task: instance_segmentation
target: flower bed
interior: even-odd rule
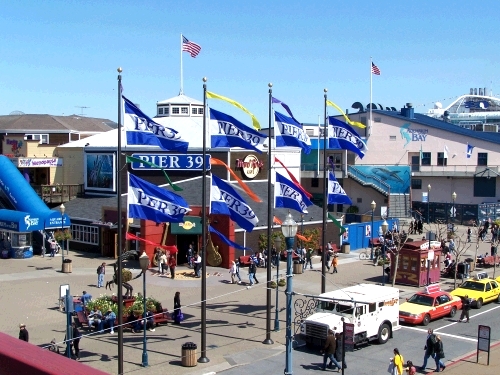
[[[101,295],[100,297],[87,303],[87,310],[92,310],[96,305],[100,311],[104,313],[110,308],[117,316],[118,312],[118,304],[113,300],[113,296]],[[127,316],[132,310],[135,315],[142,315],[144,311],[143,308],[143,296],[140,294],[132,296],[135,300],[131,306],[123,308],[123,316]],[[152,310],[154,312],[162,312],[162,306],[159,301],[152,297],[146,297],[146,306],[148,310]]]

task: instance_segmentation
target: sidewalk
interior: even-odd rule
[[[477,363],[476,351],[467,354],[461,358],[454,359],[451,363],[447,363],[445,370],[446,374],[465,375],[470,374],[495,375],[500,373],[500,341],[491,345],[489,366],[487,365],[488,353],[486,352],[479,352],[479,362]]]

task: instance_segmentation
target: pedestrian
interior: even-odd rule
[[[177,264],[176,259],[174,255],[171,255],[169,259],[169,263],[168,263],[170,270],[171,279],[174,279],[175,277],[175,269]]]
[[[77,360],[80,360],[80,355],[79,357],[80,352],[79,343],[80,343],[81,333],[78,329],[75,323],[72,323],[72,336],[73,340],[72,344],[74,349],[74,354]]]
[[[82,296],[81,295],[80,300],[83,306],[85,307],[92,299],[92,295],[91,295],[85,291],[83,291]]]
[[[470,312],[472,302],[468,295],[463,296],[465,297],[461,297],[462,301],[462,310],[461,315],[458,321],[458,322],[462,322],[464,318],[467,318],[466,323],[469,323],[469,310]]]
[[[331,265],[333,268],[332,274],[334,273],[338,273],[337,267],[338,265],[338,256],[335,254],[333,257],[331,264]]]
[[[433,333],[433,329],[428,329],[428,335],[426,340],[426,344],[424,347],[425,352],[423,366],[422,364],[421,369],[423,372],[426,368],[429,357],[435,358],[435,355],[434,350],[436,341],[436,337]]]
[[[435,372],[439,372],[443,370],[444,371],[446,367],[442,361],[441,359],[445,357],[443,346],[440,335],[436,335],[436,342],[434,350],[435,352],[435,358],[436,368]]]
[[[236,264],[233,260],[229,271],[231,278],[231,283],[234,284],[236,283],[236,278],[235,280],[236,274]]]
[[[322,349],[323,359],[323,363],[322,370],[325,371],[326,369],[326,363],[328,359],[330,359],[329,368],[333,368],[332,367],[334,363],[337,369],[337,372],[339,372],[341,368],[339,364],[336,360],[334,356],[336,349],[336,342],[333,330],[329,329],[328,333],[323,350]]]
[[[106,328],[109,326],[110,330],[109,334],[114,334],[114,327],[116,318],[116,314],[113,312],[111,308],[108,308],[108,311],[105,313],[104,320]]]
[[[312,259],[313,249],[311,248],[309,248],[306,253],[306,258],[305,269],[307,269],[307,265],[309,264],[311,270],[313,268],[312,265]]]
[[[195,272],[195,276],[199,278],[201,275],[201,264],[202,260],[200,255],[198,254],[196,254],[195,257],[194,266]]]
[[[22,324],[19,324],[20,331],[19,332],[19,339],[25,341],[25,342],[29,342],[29,334],[26,328],[26,325],[21,323]]]
[[[88,326],[90,331],[94,325],[95,324],[96,325],[95,330],[101,332],[102,332],[103,328],[103,317],[101,312],[98,308],[97,304],[95,304],[93,309],[88,316]]]
[[[251,286],[255,285],[254,284],[253,280],[255,280],[255,283],[259,283],[256,277],[255,276],[257,269],[255,262],[252,257],[250,260],[250,264],[248,269],[249,281]]]
[[[51,253],[50,257],[55,257],[56,249],[56,245],[57,247],[56,241],[53,239],[50,240],[50,245]]]
[[[179,325],[180,323],[183,319],[183,315],[181,311],[181,304],[180,297],[180,293],[178,290],[175,294],[174,299],[174,316],[173,314],[174,323]]]
[[[404,361],[403,357],[400,353],[398,348],[394,348],[393,352],[395,357],[391,359],[393,367],[393,371],[392,374],[395,375],[402,375],[403,373],[403,369]]]
[[[235,274],[238,279],[238,284],[241,284],[242,281],[239,273],[240,269],[240,264],[239,259],[236,259],[235,262],[236,269]]]
[[[470,227],[470,225],[467,230],[467,242],[471,242],[471,237],[472,231]]]
[[[187,253],[188,266],[189,268],[193,268],[193,254],[194,256],[193,250],[193,246],[191,243],[188,248]]]
[[[106,264],[104,261],[97,269],[98,280],[97,283],[97,287],[100,288],[104,286],[105,270]]]
[[[333,248],[331,242],[331,241],[327,243],[327,248],[325,265],[326,265],[328,271],[330,271],[330,263],[331,255],[333,252]]]
[[[416,373],[416,369],[413,364],[412,361],[408,360],[406,364],[405,370],[407,373],[407,375],[415,375]]]
[[[160,248],[156,248],[155,254],[155,258],[154,258],[156,262],[158,269],[158,271],[156,275],[160,275],[161,273],[161,258],[162,252]]]
[[[160,257],[161,269],[161,275],[164,275],[167,268],[167,257],[164,251],[162,251],[162,253]]]
[[[272,266],[273,268],[277,266],[277,260],[278,262],[277,255],[276,247],[273,244],[272,248],[271,255]]]
[[[345,369],[347,369],[346,361],[344,357],[343,356],[343,332],[337,332],[336,334],[335,332],[336,344],[335,359],[339,362],[343,362],[341,366]]]

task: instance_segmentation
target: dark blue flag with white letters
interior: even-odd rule
[[[362,159],[367,150],[366,144],[352,127],[346,123],[339,120],[332,116],[329,116],[329,127],[328,132],[329,144],[329,148],[334,149],[343,149],[351,151],[357,154]]]
[[[333,204],[335,203],[352,205],[352,201],[347,195],[342,187],[338,182],[332,172],[329,173],[328,188],[328,204]]]
[[[292,118],[275,111],[275,131],[276,147],[289,147],[289,146],[302,148],[305,154],[309,154],[311,150],[311,142],[309,137],[306,133],[301,124],[297,122]]]
[[[313,205],[304,192],[292,181],[288,179],[276,171],[275,192],[275,207],[279,207],[293,209],[302,213],[308,213],[307,207]]]

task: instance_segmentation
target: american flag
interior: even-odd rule
[[[380,70],[372,61],[372,65],[371,70],[372,74],[379,75],[381,74]]]
[[[183,40],[182,45],[182,51],[190,53],[191,57],[195,58],[199,53],[201,50],[201,46],[193,42],[189,41],[186,37],[182,36]]]

